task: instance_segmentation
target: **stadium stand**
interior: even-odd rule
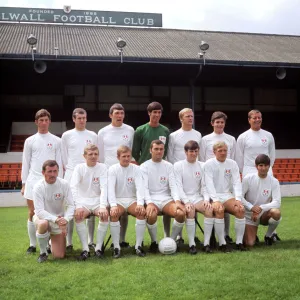
[[[273,169],[274,176],[282,183],[287,183],[300,182],[300,159],[294,158],[291,158],[287,159],[276,159],[275,162]]]
[[[14,189],[21,188],[21,172],[22,164],[20,163],[1,163],[0,166],[0,189]]]
[[[24,143],[27,137],[29,137],[29,135],[13,135],[11,139],[10,151],[13,152],[21,152],[23,151]]]

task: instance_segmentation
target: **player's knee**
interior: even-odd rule
[[[187,218],[190,219],[194,219],[195,217],[195,211],[189,211],[191,212],[187,212]]]
[[[57,253],[52,253],[53,258],[58,259],[63,259],[65,257],[65,253],[63,252],[55,252]]]
[[[153,216],[149,216],[147,219],[147,223],[150,225],[152,225],[156,223],[157,219],[157,215]]]
[[[244,210],[242,208],[238,208],[235,213],[235,217],[241,219],[243,219],[245,216]]]
[[[184,222],[185,218],[185,213],[181,210],[177,210],[176,218],[175,216],[176,221],[181,222],[181,223]]]
[[[253,247],[255,244],[255,239],[251,240],[247,239],[245,239],[245,245],[249,247]]]
[[[275,220],[277,221],[280,220],[281,216],[281,213],[279,209],[271,209],[270,214],[271,212],[271,217]]]
[[[48,230],[49,224],[47,220],[39,220],[38,223],[38,232],[40,233],[44,233]]]
[[[118,215],[116,216],[111,216],[110,219],[111,222],[117,222],[119,220],[119,216]]]
[[[213,210],[205,210],[204,215],[206,218],[212,218],[213,216]]]

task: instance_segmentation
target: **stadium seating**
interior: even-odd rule
[[[11,189],[20,188],[21,186],[21,172],[22,164],[20,163],[1,163],[0,166],[0,189]]]
[[[276,159],[273,167],[273,171],[274,175],[279,181],[283,183],[300,182],[300,159],[294,158],[291,158],[287,159]]]
[[[29,137],[29,135],[12,135],[11,143],[10,147],[10,151],[13,152],[22,152],[23,150],[24,143],[27,137]]]

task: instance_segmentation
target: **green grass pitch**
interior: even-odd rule
[[[269,248],[262,243],[248,252],[216,253],[210,255],[200,252],[194,256],[189,255],[185,248],[182,252],[168,256],[148,254],[145,258],[136,257],[131,249],[122,252],[122,257],[116,261],[112,259],[110,249],[105,250],[105,260],[98,260],[92,255],[90,259],[84,262],[77,261],[76,257],[80,252],[80,244],[74,228],[74,251],[63,260],[53,260],[51,255],[46,263],[40,264],[36,262],[38,255],[25,255],[28,244],[26,224],[27,209],[23,207],[15,208],[0,208],[0,299],[140,299],[252,299],[300,299],[300,236],[299,231],[300,197],[282,199],[282,211],[283,219],[277,230],[282,240]],[[133,246],[135,237],[134,232],[134,219],[130,216],[127,236],[127,240]],[[262,242],[266,228],[260,227],[259,232],[259,237]],[[159,220],[159,238],[162,238],[162,220]],[[150,242],[147,231],[145,237],[146,249]],[[197,236],[203,241],[203,234],[198,230]],[[231,218],[232,225],[231,230],[234,238],[233,218]],[[203,224],[203,219],[201,215],[198,220]],[[187,241],[185,229],[183,238]]]

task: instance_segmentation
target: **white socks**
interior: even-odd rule
[[[79,223],[76,223],[76,228],[79,238],[81,242],[83,251],[85,251],[89,252],[88,242],[88,238],[87,235],[88,235],[87,231],[87,227],[84,221],[83,221]]]
[[[96,246],[95,251],[103,249],[102,248],[102,244],[103,244],[107,231],[109,222],[104,222],[100,221],[98,226],[97,235]]]
[[[164,231],[164,237],[170,237],[170,231],[171,217],[166,215],[163,215],[163,219]]]
[[[152,225],[151,225],[147,223],[147,226],[149,234],[151,238],[151,242],[157,242],[157,222],[156,222]]]
[[[220,246],[224,244],[226,244],[226,242],[224,236],[224,219],[219,219],[215,218],[214,221],[215,219],[214,225],[215,227],[215,231],[218,238],[219,244]]]
[[[73,219],[68,222],[67,231],[67,246],[72,245],[73,230],[74,228],[74,219]]]
[[[27,224],[28,234],[30,241],[30,246],[36,247],[37,242],[36,237],[36,229],[35,224],[31,221],[28,220]]]
[[[95,216],[90,216],[87,220],[88,234],[88,244],[90,244],[94,243],[94,237],[95,221]]]
[[[224,215],[225,229],[225,236],[229,236],[230,234],[229,235],[230,231],[230,215],[229,213],[225,213]]]
[[[116,222],[110,222],[110,229],[112,240],[113,245],[114,243],[114,248],[116,248],[120,249],[120,243],[119,245],[120,235],[120,222],[118,221]]]
[[[172,227],[172,231],[171,238],[175,240],[176,240],[177,235],[179,234],[183,227],[185,223],[184,222],[182,223],[177,222],[174,218],[173,226]]]
[[[135,227],[136,231],[136,242],[135,249],[137,249],[140,245],[141,247],[144,237],[144,235],[146,227],[146,221],[145,219],[143,220],[136,219],[136,223]]]
[[[36,232],[36,236],[40,247],[40,254],[46,253],[47,255],[47,248],[50,235],[50,234],[47,230],[47,232],[43,234],[38,234],[40,233]]]
[[[270,218],[268,222],[269,225],[268,228],[266,235],[267,237],[271,237],[273,233],[279,224],[282,218],[281,217],[278,221],[274,220],[276,219]]]
[[[204,246],[206,246],[210,244],[210,239],[211,235],[215,220],[214,218],[208,218],[204,217]]]
[[[245,218],[241,219],[235,218],[235,226],[236,240],[236,244],[243,244],[243,239],[245,228]]]
[[[190,248],[193,244],[195,247],[195,240],[194,242],[195,236],[195,219],[186,219],[186,228],[189,241],[189,246]],[[182,233],[182,228],[181,231]]]

